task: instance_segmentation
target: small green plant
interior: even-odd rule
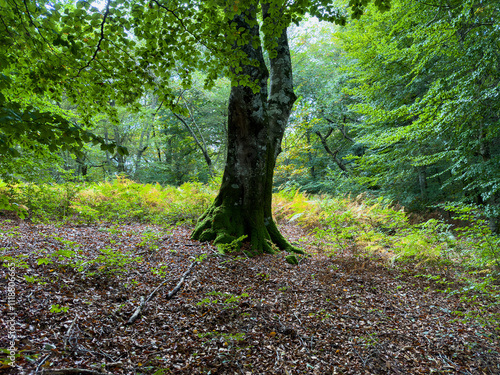
[[[167,268],[168,270],[168,265],[162,264],[160,264],[159,267],[155,267],[151,268],[151,271],[153,274],[162,278],[166,277],[167,272],[168,273]]]
[[[248,259],[248,256],[244,255],[246,256],[235,256],[228,259],[220,262],[221,266],[223,264],[230,263],[238,261],[242,261]]]
[[[209,256],[205,253],[204,253],[202,254],[201,254],[197,257],[193,260],[197,262],[202,262]]]
[[[367,335],[359,337],[357,340],[357,342],[367,348],[375,346],[377,346],[379,342],[379,340],[376,333],[372,333]]]
[[[2,255],[0,256],[0,260],[3,264],[4,267],[9,267],[12,265],[17,268],[22,268],[27,269],[29,268],[29,264],[24,260],[30,256],[23,254],[18,254],[20,255],[12,256]],[[0,250],[6,250],[6,248],[1,248]]]
[[[126,288],[127,288],[133,285],[135,286],[139,284],[140,283],[136,280],[132,279],[129,283],[125,283],[124,286]]]
[[[163,235],[150,229],[145,230],[141,235],[141,240],[137,245],[140,247],[144,247],[149,249],[150,250],[155,251],[159,249],[159,240],[160,240],[162,236]]]
[[[238,296],[234,295],[229,295],[229,296],[226,300],[225,298],[224,304],[231,305],[233,305],[239,302],[241,298],[244,298],[250,296],[246,293],[242,293],[242,294]]]
[[[107,232],[112,235],[118,235],[122,233],[122,230],[119,225],[115,225],[117,226],[112,226],[106,229]]]
[[[26,282],[31,283],[36,283],[39,285],[44,285],[48,283],[43,281],[44,279],[40,277],[25,275],[24,276]]]
[[[8,229],[4,232],[3,233],[3,230],[1,234],[6,236],[10,238],[13,238],[20,235],[20,231],[19,233],[16,229],[19,227],[15,227]]]
[[[455,250],[465,256],[473,266],[483,268],[492,267],[496,268],[497,273],[500,273],[500,236],[495,235],[482,215],[480,208],[474,205],[456,204],[443,205],[443,208],[455,214],[454,218],[470,223],[470,225],[462,227],[456,228],[458,244]]]
[[[324,321],[331,318],[333,315],[327,312],[326,311],[325,309],[321,309],[321,310],[307,314],[311,317],[316,317],[321,319],[321,321]]]
[[[260,278],[261,280],[265,282],[269,281],[270,277],[270,275],[266,273],[258,273],[256,276]]]
[[[53,304],[55,305],[51,305],[50,310],[51,313],[64,313],[68,312],[69,308],[69,306],[61,306],[58,304]]]
[[[89,276],[93,276],[98,273],[102,273],[107,275],[118,274],[127,272],[128,265],[142,261],[142,256],[135,256],[132,251],[123,252],[119,250],[116,250],[108,246],[106,248],[99,250],[102,253],[94,259],[81,261],[74,265],[77,271],[86,273]],[[92,267],[94,270],[97,266],[97,271],[89,271]]]
[[[213,291],[206,294],[208,296],[217,296],[221,298],[217,299],[212,299],[208,297],[204,299],[197,303],[198,307],[199,306],[221,303],[224,309],[235,308],[239,304],[241,299],[249,296],[248,293],[243,293],[240,295],[235,295],[225,292],[221,292]]]
[[[200,338],[210,338],[221,341],[226,343],[233,342],[243,341],[245,338],[245,333],[233,333],[229,334],[225,333],[221,333],[217,331],[212,331],[210,332],[203,333],[199,333],[196,335]]]

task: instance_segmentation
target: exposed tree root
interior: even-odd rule
[[[214,245],[230,243],[244,236],[248,237],[244,240],[249,242],[250,246],[249,255],[256,255],[264,253],[274,254],[280,251],[286,251],[305,255],[304,251],[291,245],[283,236],[279,231],[271,215],[267,217],[260,212],[251,212],[246,215],[242,213],[239,207],[234,208],[230,208],[224,205],[217,205],[217,199],[213,205],[209,208],[199,220],[192,234],[191,238],[201,241],[213,241]]]

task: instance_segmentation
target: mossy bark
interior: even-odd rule
[[[281,149],[281,142],[291,109],[296,98],[293,91],[291,62],[286,31],[276,38],[277,43],[276,56],[270,60],[270,73],[265,64],[262,51],[259,26],[257,22],[251,22],[257,18],[254,9],[234,18],[238,30],[245,29],[249,39],[249,43],[241,47],[235,47],[239,52],[243,51],[248,59],[246,64],[241,62],[239,73],[250,77],[250,82],[256,82],[259,90],[244,85],[233,85],[229,99],[228,134],[227,158],[222,183],[216,199],[199,220],[191,238],[203,241],[214,241],[214,243],[229,243],[245,234],[251,245],[252,254],[273,253],[280,250],[302,253],[302,251],[292,246],[280,233],[272,217],[272,183],[276,159]],[[267,17],[267,10],[263,7],[263,17]],[[272,79],[268,90],[268,77]]]
[[[240,166],[236,171],[226,167],[221,187],[215,200],[199,220],[192,237],[201,241],[212,241],[216,244],[229,243],[243,235],[247,236],[246,240],[250,242],[252,255],[263,253],[273,253],[279,250],[302,253],[300,249],[293,247],[280,233],[272,217],[272,209],[271,205],[272,195],[272,171],[270,165],[275,163],[268,162],[263,174],[255,173],[255,167],[252,172],[256,175],[250,176],[239,173],[235,174],[231,172],[249,171],[248,166],[244,167]]]

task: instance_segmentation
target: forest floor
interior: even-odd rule
[[[500,374],[499,328],[494,318],[480,325],[476,320],[463,321],[459,314],[472,314],[482,305],[482,316],[498,316],[500,307],[485,307],[488,301],[481,298],[464,300],[438,290],[444,286],[427,277],[416,277],[420,274],[436,275],[452,289],[455,283],[445,267],[423,268],[415,263],[393,264],[386,259],[348,250],[330,257],[314,247],[304,231],[288,224],[280,225],[284,235],[312,254],[295,265],[286,264],[283,254],[246,258],[243,253],[221,257],[213,246],[189,240],[190,228],[179,226],[167,233],[159,227],[142,224],[79,226],[36,225],[17,221],[4,221],[0,226],[4,267],[0,267],[2,331],[16,331],[16,360],[11,368],[7,353],[3,353],[0,372],[10,374],[339,374]],[[144,306],[140,317],[132,325],[127,323],[140,304],[141,297],[146,297],[163,284]],[[179,282],[194,260],[196,262],[178,292],[169,300],[167,295]],[[0,347],[9,348],[12,342],[3,332]],[[7,300],[7,288],[15,288],[15,301]],[[7,267],[10,262],[17,262],[16,267]]]

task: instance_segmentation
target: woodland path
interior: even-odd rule
[[[441,286],[428,278],[415,276],[422,273],[432,273],[446,279],[447,269],[417,269],[415,264],[393,266],[386,259],[347,252],[331,258],[317,251],[305,233],[295,226],[281,225],[284,235],[312,254],[295,266],[285,263],[284,254],[247,259],[243,254],[232,256],[217,256],[214,247],[189,240],[190,228],[179,226],[167,234],[157,227],[140,224],[114,226],[100,225],[86,227],[43,225],[4,221],[0,226],[2,255],[26,255],[27,268],[16,267],[15,284],[15,325],[18,337],[16,367],[0,366],[0,373],[9,374],[54,374],[79,373],[72,369],[86,369],[87,374],[421,374],[500,374],[500,349],[498,327],[457,320],[456,311],[467,313],[477,308],[470,302],[461,302],[459,297],[437,291]],[[99,249],[140,255],[143,259],[123,266],[99,262],[83,264],[81,272],[64,264],[84,257],[94,259],[102,253]],[[7,328],[7,282],[13,279],[7,267],[0,267],[0,282],[2,305],[1,323],[3,333]],[[37,260],[62,249],[76,251],[74,258],[62,256],[56,263],[38,265]],[[161,283],[165,283],[144,307],[142,316],[130,325],[125,324],[140,304],[141,297],[148,297]],[[199,260],[172,300],[165,297],[177,284],[194,257]],[[1,334],[0,348],[9,347],[7,335]],[[498,314],[500,309],[492,307],[483,314]],[[476,304],[488,303],[477,299]]]

